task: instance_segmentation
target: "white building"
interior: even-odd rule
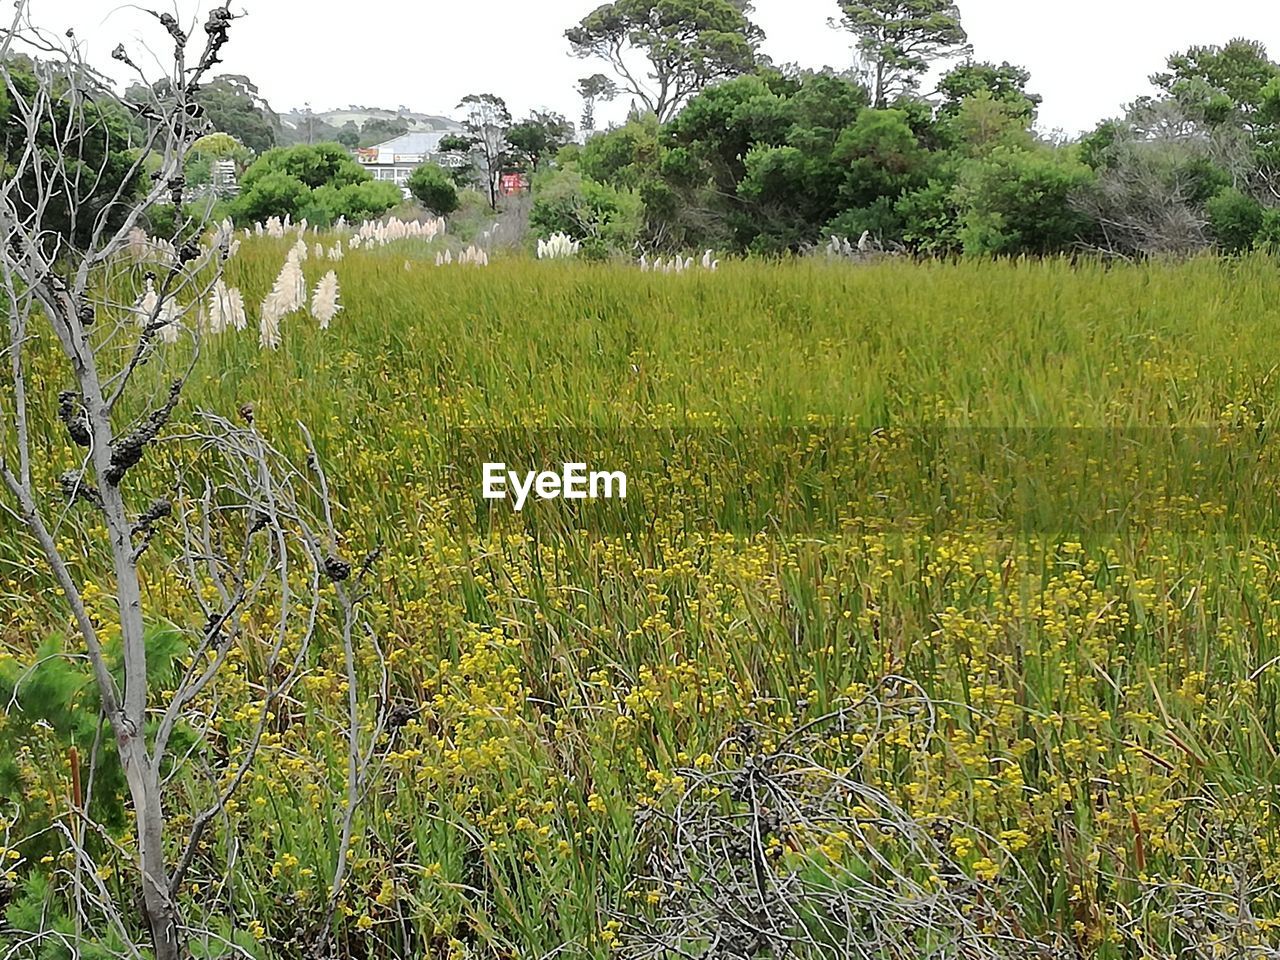
[[[445,167],[458,166],[466,163],[466,158],[455,154],[445,154],[440,151],[440,142],[448,136],[457,135],[459,131],[443,131],[411,132],[372,147],[356,149],[356,159],[378,180],[394,182],[403,188],[415,168],[426,162],[435,162]]]

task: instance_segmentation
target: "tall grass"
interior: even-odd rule
[[[942,838],[973,878],[1008,884],[1021,929],[1099,959],[1163,957],[1186,951],[1280,949],[1277,719],[1280,593],[1271,428],[1280,400],[1280,266],[1270,259],[1108,266],[1053,261],[949,264],[725,264],[719,271],[662,276],[616,266],[498,261],[487,268],[439,267],[395,246],[351,255],[336,266],[345,307],[326,332],[301,313],[284,320],[279,351],[260,351],[253,328],[206,341],[185,404],[230,413],[248,404],[271,439],[301,455],[295,423],[307,423],[332,477],[348,553],[381,552],[372,614],[391,651],[395,698],[414,714],[386,743],[387,764],[362,813],[354,876],[340,917],[345,948],[357,956],[608,956],[629,946],[613,918],[665,909],[636,885],[638,812],[670,803],[681,769],[700,762],[744,722],[778,735],[855,699],[890,673],[916,682],[941,712],[935,730],[905,726],[870,744],[843,744],[844,762]],[[340,811],[343,707],[336,650],[322,648],[217,843],[211,844],[185,896],[216,894],[265,951],[287,956],[321,910]],[[480,464],[493,459],[527,471],[578,459],[632,476],[626,502],[533,503],[523,512],[480,498]],[[28,542],[5,526],[0,571],[4,657],[20,665],[63,622]],[[66,765],[33,728],[28,819],[61,814]],[[231,263],[229,280],[259,303],[283,260],[286,244],[254,239]],[[154,613],[185,625],[193,614],[172,604],[177,576],[158,542],[148,588]],[[48,484],[74,461],[53,421],[54,382],[41,424]],[[253,701],[253,651],[246,648],[239,669],[212,694],[234,704]],[[186,359],[181,348],[151,365],[156,384]],[[108,575],[91,551],[77,566],[85,580]],[[231,881],[219,884],[231,836],[240,845]],[[221,730],[234,754],[238,728],[233,712]],[[307,262],[310,286],[334,264]],[[163,482],[158,465],[138,489]]]

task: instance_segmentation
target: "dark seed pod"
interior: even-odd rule
[[[341,582],[346,580],[351,576],[351,563],[331,555],[324,560],[324,567],[326,574],[332,582]]]

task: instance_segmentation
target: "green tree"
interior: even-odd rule
[[[1184,106],[1194,118],[1214,123],[1223,123],[1234,119],[1251,126],[1262,110],[1269,85],[1280,82],[1280,66],[1271,60],[1264,44],[1238,37],[1223,46],[1197,46],[1168,58],[1167,71],[1151,76],[1152,83]]]
[[[457,188],[447,172],[436,163],[426,163],[417,167],[412,173],[407,183],[408,188],[415,198],[430,210],[440,216],[446,216],[457,210],[459,203]]]
[[[466,111],[463,123],[467,150],[479,160],[491,209],[497,210],[500,177],[509,157],[510,146],[507,137],[512,122],[510,112],[503,98],[491,93],[464,96],[458,108]],[[444,138],[450,141],[450,146],[440,145],[443,151],[460,145],[460,138]]]
[[[955,0],[841,0],[842,25],[857,37],[857,48],[866,66],[874,107],[886,107],[894,96],[911,92],[917,88],[921,75],[937,60],[966,53],[970,50]]]
[[[447,134],[439,140],[438,149],[440,154],[449,158],[449,163],[444,167],[452,180],[458,188],[471,187],[474,183],[477,173],[472,156],[472,142],[467,136],[460,134]]]
[[[617,83],[603,74],[598,73],[591,76],[580,79],[576,89],[583,102],[583,111],[581,121],[584,132],[589,133],[595,130],[595,111],[597,103],[613,101],[618,93]]]
[[[281,172],[296,178],[306,186],[313,189],[325,185],[344,186],[351,183],[358,183],[370,179],[368,171],[354,161],[341,145],[333,143],[276,148],[259,157],[244,174],[241,185],[246,189],[251,188],[259,178],[273,172]]]
[[[6,164],[24,171],[20,189],[12,194],[19,210],[35,213],[38,204],[42,226],[51,239],[61,239],[83,248],[99,228],[111,231],[124,220],[142,186],[137,152],[130,147],[131,117],[109,91],[95,88],[82,104],[73,106],[64,99],[54,99],[53,116],[30,137],[12,97],[30,101],[35,95],[40,81],[16,61],[8,66],[11,88],[0,85],[0,147]],[[24,155],[28,147],[51,162],[66,162],[68,187],[44,197],[37,187],[39,172],[33,159]],[[72,142],[65,139],[65,130],[78,130],[79,137]]]
[[[629,251],[639,238],[643,224],[643,204],[637,193],[600,183],[584,176],[577,169],[550,170],[535,179],[530,224],[535,235],[545,238],[554,233],[562,232],[582,241],[587,255],[604,256],[611,252]]]
[[[605,60],[618,77],[621,89],[639,100],[663,122],[671,118],[685,102],[714,81],[751,71],[756,61],[756,50],[764,35],[746,14],[746,5],[725,0],[618,0],[598,7],[565,33],[575,56]],[[649,67],[645,73],[630,60],[629,54],[643,58]]]
[[[1005,62],[999,65],[988,62],[967,61],[946,72],[937,87],[943,99],[938,109],[941,115],[951,117],[958,114],[965,100],[986,94],[990,99],[1009,106],[1011,110],[1031,122],[1043,98],[1026,90],[1031,74],[1025,69]]]
[[[527,119],[511,126],[506,135],[511,154],[523,165],[536,174],[547,160],[555,155],[565,145],[573,139],[574,131],[573,124],[561,115],[552,112],[534,111]]]
[[[1094,173],[1066,150],[1044,146],[1030,151],[1001,147],[984,159],[967,163],[956,191],[961,221],[959,234],[965,253],[978,255],[1044,255],[1065,251],[1086,238],[1091,228],[1090,220],[1071,203],[1073,195],[1090,185]]]
[[[361,135],[360,128],[351,120],[347,120],[337,134],[335,140],[350,150],[354,150],[360,146],[361,142]]]
[[[195,91],[194,98],[213,130],[229,134],[256,153],[263,153],[277,144],[281,130],[279,118],[260,95],[258,88],[248,77],[241,75],[222,75],[203,84]],[[135,84],[125,92],[126,102],[147,103],[154,96],[145,87]],[[163,96],[169,85],[166,79],[155,84],[154,93]]]
[[[399,117],[389,118],[375,117],[365,121],[360,130],[360,145],[370,146],[388,141],[409,132],[410,126],[408,121]]]
[[[1226,253],[1237,254],[1251,250],[1263,231],[1266,211],[1260,202],[1235,187],[1223,189],[1208,201],[1206,209],[1211,231],[1219,247]]]
[[[354,161],[342,145],[331,143],[276,148],[259,157],[246,171],[241,180],[242,191],[231,205],[231,214],[238,224],[259,221],[272,216],[302,218],[323,226],[342,216],[353,220],[379,216],[402,200],[402,193],[394,184],[373,181],[368,171]]]

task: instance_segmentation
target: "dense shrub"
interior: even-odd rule
[[[445,216],[457,210],[459,203],[458,190],[447,172],[437,164],[427,163],[416,168],[411,175],[407,185],[411,193],[426,207],[438,215]]]
[[[404,196],[395,184],[375,181],[339,144],[318,144],[273,149],[264,154],[247,169],[241,181],[241,193],[231,208],[233,218],[239,223],[248,223],[272,217],[306,218],[313,224],[326,225],[342,217],[352,220],[379,216],[400,202]]]

